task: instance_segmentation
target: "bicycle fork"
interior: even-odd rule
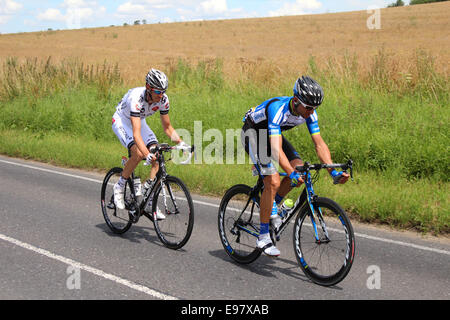
[[[161,186],[162,190],[165,212],[167,215],[174,214],[179,214],[179,212],[180,212],[172,190],[170,186],[166,181],[164,178],[161,182]],[[171,200],[174,206],[175,210],[174,212],[170,212],[168,209],[167,201],[167,197],[166,186]]]
[[[312,183],[311,174],[307,171],[305,184],[306,188],[305,188],[307,196],[307,201],[309,206],[310,212],[310,217],[311,221],[314,231],[315,239],[317,244],[328,243],[330,240],[326,225],[323,216],[322,212],[320,207],[316,207],[317,213],[314,207],[315,200],[317,197],[314,192]],[[322,239],[319,237],[318,226],[317,228],[316,217],[319,222],[323,232],[324,236]]]

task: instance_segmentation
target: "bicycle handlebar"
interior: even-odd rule
[[[344,173],[346,170],[350,169],[350,176],[353,181],[353,162],[350,158],[346,163],[325,164],[311,164],[307,162],[303,163],[305,164],[301,166],[296,166],[296,170],[300,172],[306,172],[310,170],[317,170],[330,168],[334,169],[339,168],[343,169]]]
[[[180,162],[180,164],[185,164],[189,163],[191,159],[193,154],[194,154],[195,157],[195,147],[194,145],[185,147],[177,146],[170,146],[170,145],[166,143],[161,143],[163,144],[159,144],[154,147],[150,148],[149,151],[154,154],[156,154],[160,152],[169,152],[173,150],[177,150],[188,151],[189,153],[189,157],[184,161]]]

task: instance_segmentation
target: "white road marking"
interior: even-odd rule
[[[104,278],[115,282],[158,299],[167,300],[177,300],[179,299],[156,291],[142,285],[137,284],[133,282],[108,273],[98,269],[73,260],[53,253],[44,249],[36,247],[5,235],[0,234],[0,239],[21,247],[25,249],[30,250],[37,253],[47,257],[61,262],[75,267],[85,271]]]
[[[378,237],[368,235],[359,233],[355,233],[356,236],[359,237],[371,240],[379,241],[398,245],[417,249],[443,254],[450,255],[450,251],[443,250],[414,244],[410,243]],[[102,184],[102,181],[81,176],[66,173],[54,170],[47,169],[15,162],[3,160],[0,159],[0,162],[13,165],[24,167],[28,168],[61,175],[93,182]],[[194,203],[198,204],[212,207],[219,208],[219,205],[203,201],[193,200]]]

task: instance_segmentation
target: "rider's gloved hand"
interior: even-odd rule
[[[156,160],[156,156],[155,154],[150,152],[147,156],[146,159],[146,163],[144,164],[148,165],[151,165],[152,162]]]
[[[177,149],[181,149],[186,150],[190,147],[183,141],[181,141],[176,145]]]
[[[301,177],[300,173],[296,171],[293,171],[289,176],[289,177],[291,181],[291,186],[294,187],[295,187],[303,183],[303,179]]]
[[[343,173],[342,171],[338,172],[337,170],[332,170],[330,173],[330,175],[333,179],[333,183],[336,184],[338,184],[342,177]]]

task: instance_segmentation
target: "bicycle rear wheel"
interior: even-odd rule
[[[193,229],[194,221],[194,208],[191,196],[187,188],[181,180],[172,176],[167,176],[164,182],[158,185],[153,197],[152,204],[153,221],[157,235],[161,242],[167,247],[173,249],[180,249],[186,244],[190,237]],[[161,220],[156,219],[155,213],[158,208],[165,216],[165,219]]]
[[[248,264],[254,261],[261,255],[261,250],[256,249],[256,240],[259,234],[260,217],[259,216],[259,197],[249,199],[251,188],[246,185],[235,185],[228,190],[221,201],[218,214],[218,224],[220,239],[227,254],[235,261],[242,264]]]
[[[324,286],[331,286],[336,284],[343,280],[349,272],[353,262],[355,251],[355,239],[351,223],[345,212],[337,203],[330,199],[317,197],[313,202],[314,212],[314,217],[312,217],[310,208],[308,204],[303,207],[297,216],[294,227],[294,248],[297,259],[305,275],[315,283]],[[317,230],[318,240],[316,236],[315,228]]]
[[[117,209],[114,203],[114,193],[113,189],[114,185],[119,179],[123,170],[122,168],[116,167],[110,170],[106,175],[103,182],[101,190],[101,205],[104,219],[109,228],[116,234],[122,234],[126,232],[131,227],[132,223],[130,219],[127,206],[130,202],[130,190],[129,181],[127,181],[125,189],[125,200],[126,206],[125,210]]]

